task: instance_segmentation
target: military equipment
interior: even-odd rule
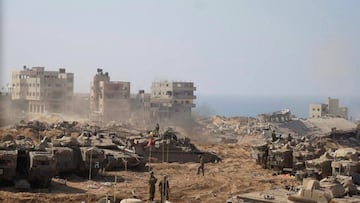
[[[7,136],[3,140],[0,146],[0,180],[15,184],[15,187],[20,190],[26,190],[30,189],[30,186],[37,187],[49,187],[50,185],[51,179],[55,173],[55,163],[56,161],[52,154],[35,148],[35,146],[31,139],[18,135],[15,140]]]
[[[28,178],[27,178],[31,184],[41,187],[47,187],[50,185],[51,179],[55,174],[56,170],[56,161],[53,155],[47,152],[39,151],[33,151],[29,152],[29,165]]]
[[[291,203],[306,203],[310,202],[319,203],[327,203],[332,199],[332,195],[329,191],[325,191],[320,189],[320,184],[318,181],[309,179],[311,180],[304,180],[303,187],[296,195],[289,195],[288,198],[288,202]]]
[[[57,139],[53,142],[53,147],[47,148],[47,151],[53,153],[57,160],[56,168],[58,174],[72,173],[76,173],[82,176],[87,177],[91,173],[91,177],[96,176],[100,169],[105,158],[104,151],[99,149],[95,147],[85,146],[87,147],[81,146],[77,139],[69,136],[64,136],[63,138]]]
[[[178,138],[175,131],[170,128],[158,137],[149,137],[134,138],[136,153],[141,155],[145,157],[151,157],[151,162],[178,162],[182,163],[189,162],[198,162],[199,160],[198,155],[202,155],[204,159],[204,163],[211,162],[218,162],[222,160],[215,153],[202,151],[197,149],[195,145],[191,143],[189,138]]]
[[[10,182],[14,180],[16,176],[17,160],[17,151],[15,150],[0,150],[0,181],[5,181]]]
[[[104,160],[101,164],[106,170],[123,169],[140,169],[144,167],[146,162],[144,157],[137,155],[134,150],[128,149],[132,146],[125,147],[127,146],[120,146],[119,136],[115,133],[97,132],[95,136],[91,131],[85,131],[77,139],[81,146],[93,146],[100,150],[104,151]],[[119,144],[115,144],[115,142],[119,143]]]
[[[344,197],[346,191],[343,185],[339,181],[335,181],[328,179],[320,181],[308,178],[303,180],[303,184],[300,188],[296,187],[291,187],[290,190],[288,188],[284,189],[283,188],[268,190],[269,191],[254,192],[236,195],[227,200],[226,203],[328,203],[332,202],[343,203],[355,203],[359,202],[359,196],[355,195],[351,197]],[[349,189],[354,191],[354,188]]]

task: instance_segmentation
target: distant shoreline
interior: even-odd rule
[[[264,113],[269,113],[283,109],[290,109],[293,115],[299,118],[308,118],[308,107],[310,103],[325,103],[327,97],[319,96],[247,96],[237,96],[229,95],[225,96],[217,95],[198,95],[196,101],[195,99],[196,107],[193,112],[198,115],[209,116],[218,115],[227,117],[242,116],[246,116],[255,117],[259,114]],[[360,119],[360,97],[333,97],[335,98],[339,98],[340,102],[340,106],[344,106],[348,107],[349,115],[349,119],[356,120]]]

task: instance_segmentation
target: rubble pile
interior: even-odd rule
[[[348,140],[354,140],[357,144],[359,141],[357,137],[358,133],[357,130],[351,133],[347,132],[343,134],[335,131],[327,138],[314,136],[292,137],[290,134],[286,136],[277,135],[274,129],[271,137],[267,137],[267,141],[261,145],[252,145],[252,155],[256,162],[264,168],[275,170],[277,174],[284,173],[288,173],[295,176],[300,182],[306,178],[311,178],[319,181],[319,189],[332,191],[332,197],[342,197],[345,195],[355,195],[360,194],[360,192],[357,188],[360,184],[360,165],[359,158],[360,152],[358,149],[349,147],[340,144],[348,144],[353,146],[353,143],[344,142],[344,137]],[[327,141],[332,138],[333,143],[338,143],[332,148],[328,148]],[[301,198],[299,199],[310,200],[302,195],[293,197],[293,199]],[[341,141],[339,145],[338,140]]]
[[[201,126],[199,130],[201,132],[212,137],[218,138],[219,142],[224,143],[236,143],[239,137],[243,136],[248,135],[249,126],[253,126],[257,119],[245,117],[231,117],[229,118],[221,116],[214,116],[212,117],[199,118],[195,121]]]

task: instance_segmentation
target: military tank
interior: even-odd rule
[[[136,153],[141,155],[145,157],[150,157],[152,162],[178,162],[182,163],[189,162],[199,162],[199,155],[202,155],[205,163],[210,162],[218,162],[222,160],[215,153],[202,151],[197,149],[195,145],[191,143],[189,138],[178,138],[175,131],[171,128],[168,128],[164,133],[157,136],[155,134],[152,136],[146,136],[139,138],[134,138],[134,144]]]
[[[17,151],[15,150],[0,150],[0,182],[11,182],[15,179],[16,175],[17,161]]]
[[[103,131],[94,133],[90,131],[84,131],[77,139],[81,146],[92,146],[103,151],[105,157],[104,161],[102,165],[105,170],[126,169],[140,169],[144,168],[146,163],[145,158],[135,153],[135,150],[132,150],[130,146],[120,145],[119,138],[116,133],[107,133]]]
[[[81,145],[76,138],[69,136],[64,136],[55,140],[54,140],[52,144],[49,144],[46,148],[47,151],[53,153],[56,158],[57,162],[56,161],[57,174],[61,175],[69,173],[75,173],[79,175],[84,177],[88,177],[90,172],[92,177],[96,176],[101,168],[105,158],[104,151],[99,149],[95,147],[87,146],[81,146]]]
[[[3,181],[14,184],[17,189],[22,190],[28,190],[32,187],[45,188],[50,186],[51,180],[55,173],[55,166],[56,160],[52,154],[45,151],[36,148],[31,139],[27,138],[23,136],[17,136],[15,140],[9,137],[5,138],[8,140],[2,142],[0,146],[0,180]]]
[[[299,187],[292,187],[290,190],[287,188],[272,189],[267,191],[255,192],[248,193],[236,195],[227,200],[226,203],[336,203],[358,203],[360,197],[355,194],[351,196],[346,196],[346,190],[341,183],[332,181],[326,181],[320,182],[313,179],[308,178],[303,180],[303,185]]]
[[[50,185],[52,177],[54,177],[56,172],[56,161],[55,157],[51,153],[44,151],[30,151],[28,157],[29,155],[29,163],[28,178],[27,178],[32,185],[39,187],[47,187]]]

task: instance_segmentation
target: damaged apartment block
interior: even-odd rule
[[[60,68],[59,71],[45,71],[45,67],[33,67],[30,69],[25,66],[24,65],[23,70],[12,71],[12,76],[11,99],[22,111],[34,114],[51,113],[61,113],[71,111],[72,108],[71,103],[73,95],[74,75],[73,73],[67,73],[64,68]]]
[[[193,82],[175,82],[162,81],[158,82],[153,82],[151,88],[150,106],[151,116],[154,118],[161,119],[172,118],[176,119],[180,118],[182,119],[186,119],[191,117],[191,109],[195,107],[195,105],[193,102],[196,98],[193,92],[197,90]]]
[[[116,81],[110,81],[110,77],[107,71],[104,74],[102,69],[97,69],[97,73],[94,77],[91,83],[90,98],[90,108],[92,113],[91,115],[92,119],[101,121],[108,120],[121,120],[130,117],[130,82]]]
[[[140,117],[143,119],[149,119],[149,118],[158,120],[167,119],[187,119],[191,117],[191,109],[196,106],[193,102],[196,97],[194,94],[195,88],[193,82],[171,82],[165,81],[157,82],[153,82],[151,88],[151,94],[147,93],[143,90],[138,91],[138,93],[133,95],[130,94],[130,82],[114,81],[110,81],[110,75],[106,72],[104,73],[102,69],[97,69],[97,73],[94,77],[91,83],[90,98],[90,108],[92,113],[91,118],[98,121],[121,120],[125,120],[135,116]]]

